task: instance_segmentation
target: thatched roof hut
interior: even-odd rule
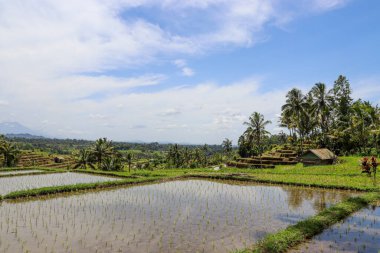
[[[302,155],[301,155],[300,159],[305,166],[312,165],[326,165],[335,163],[337,157],[333,152],[328,149],[324,148],[325,149],[311,149],[307,151]]]

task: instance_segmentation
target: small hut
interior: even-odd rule
[[[325,165],[334,164],[336,160],[337,156],[331,151],[328,149],[323,148],[325,149],[311,149],[304,153],[300,158],[300,159],[304,165],[304,166],[319,165]]]

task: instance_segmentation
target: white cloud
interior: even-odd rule
[[[37,129],[43,128],[50,136],[89,138],[105,136],[118,140],[136,139],[136,133],[147,141],[159,140],[218,143],[223,137],[236,138],[242,130],[242,121],[254,110],[262,112],[269,118],[274,118],[284,97],[285,91],[273,91],[269,93],[258,92],[259,82],[251,80],[230,84],[201,83],[191,86],[161,89],[155,92],[132,92],[132,88],[161,85],[166,79],[165,75],[148,73],[133,77],[117,77],[104,74],[111,70],[134,70],[163,59],[177,59],[174,63],[184,76],[192,76],[196,73],[183,58],[195,54],[202,55],[219,48],[234,46],[251,46],[266,37],[261,34],[267,25],[290,22],[300,13],[325,11],[342,6],[347,1],[300,0],[296,1],[260,0],[175,0],[113,0],[107,1],[93,0],[41,1],[14,0],[0,2],[0,87],[1,93],[0,106],[7,106],[7,111],[0,114],[0,121],[19,121]],[[135,18],[128,16],[128,10],[147,7],[166,16],[171,26],[164,26],[157,22],[150,22],[143,17]],[[190,24],[203,29],[188,29]],[[168,114],[177,117],[163,117]],[[229,113],[219,114],[228,109]]]
[[[195,74],[194,70],[187,66],[187,62],[185,60],[181,59],[178,59],[173,62],[179,69],[180,69],[183,76],[191,77],[192,76]]]
[[[188,67],[184,67],[183,69],[182,67],[182,73],[184,76],[188,76],[189,77],[194,75],[195,74],[193,70],[192,69]]]

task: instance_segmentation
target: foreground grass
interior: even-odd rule
[[[253,253],[268,252],[272,253],[285,252],[289,249],[320,233],[325,229],[347,217],[351,214],[372,203],[380,200],[380,192],[374,192],[372,193],[367,193],[358,197],[353,197],[331,207],[326,209],[315,216],[311,217],[276,233],[267,236],[252,248],[239,251],[241,253],[247,253],[251,252]]]

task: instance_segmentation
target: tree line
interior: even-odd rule
[[[379,149],[380,139],[380,108],[368,101],[364,101],[361,99],[354,100],[352,97],[352,90],[349,80],[344,76],[340,75],[329,90],[326,84],[320,82],[315,84],[308,92],[304,93],[299,88],[294,88],[289,91],[286,96],[286,102],[281,108],[281,115],[279,119],[279,126],[288,129],[288,135],[283,132],[273,136],[278,143],[289,143],[295,147],[302,153],[306,143],[310,146],[330,149],[336,153],[342,155],[354,154],[369,155],[377,155]],[[263,150],[269,147],[273,138],[265,128],[272,122],[264,120],[264,116],[257,112],[251,115],[248,122],[243,123],[247,126],[247,130],[243,133],[239,139],[239,154],[242,156],[261,154]]]

